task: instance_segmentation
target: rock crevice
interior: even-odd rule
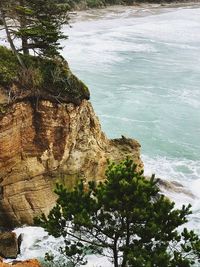
[[[53,191],[56,182],[62,182],[67,186],[72,187],[79,179],[83,178],[89,180],[100,180],[105,178],[105,170],[107,166],[107,159],[118,161],[122,160],[127,156],[131,157],[141,170],[143,166],[140,157],[140,146],[137,141],[123,137],[120,139],[109,140],[102,131],[98,120],[89,101],[84,99],[79,106],[71,103],[57,103],[40,99],[36,107],[30,99],[11,104],[6,112],[0,116],[0,224],[8,226],[8,221],[11,226],[25,224],[33,224],[33,217],[43,212],[47,213],[55,203],[56,197]]]

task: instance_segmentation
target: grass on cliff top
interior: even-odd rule
[[[6,93],[10,92],[11,88],[14,86],[21,89],[16,93],[15,98],[16,100],[20,92],[21,97],[23,94],[27,96],[33,97],[34,95],[42,98],[46,98],[51,97],[56,99],[60,102],[70,102],[78,104],[84,99],[89,99],[89,91],[85,84],[76,77],[70,70],[66,61],[60,57],[55,59],[49,59],[32,56],[20,55],[24,63],[25,63],[26,69],[23,69],[18,62],[16,56],[12,52],[12,51],[0,45],[0,87],[3,88]]]

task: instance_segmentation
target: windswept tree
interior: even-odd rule
[[[142,172],[137,172],[136,167],[131,160],[127,159],[119,164],[110,164],[106,173],[106,180],[102,183],[89,182],[86,187],[82,180],[73,190],[69,190],[58,184],[55,191],[58,196],[57,205],[52,209],[47,217],[43,216],[36,221],[52,235],[58,237],[62,236],[65,241],[65,245],[59,249],[68,260],[73,259],[72,266],[77,266],[79,260],[83,263],[84,257],[88,250],[101,255],[106,255],[113,263],[115,267],[135,267],[133,266],[142,267],[190,267],[195,261],[200,262],[200,239],[193,231],[189,231],[186,227],[182,230],[177,228],[187,222],[187,216],[191,213],[190,206],[183,206],[182,209],[175,209],[174,203],[160,193],[154,175],[149,181],[144,177]]]
[[[15,0],[17,1],[9,0],[1,0],[0,7],[0,18],[3,28],[6,32],[7,39],[14,53],[22,51],[25,54],[29,54],[29,51],[32,50],[36,53],[42,56],[51,57],[59,54],[59,50],[61,49],[60,42],[61,39],[65,39],[68,37],[62,33],[62,25],[68,23],[68,10],[69,8],[67,4],[60,4],[55,0]],[[17,40],[21,40],[21,44],[17,46]]]
[[[1,0],[0,3],[0,30],[5,30],[7,40],[9,44],[11,49],[16,56],[19,62],[22,67],[25,67],[23,62],[20,56],[19,55],[14,43],[13,39],[14,39],[12,32],[12,29],[17,26],[15,26],[15,21],[13,17],[13,16],[8,15],[10,14],[11,7],[13,3],[13,1],[11,0]],[[13,26],[10,26],[10,22],[11,24]]]

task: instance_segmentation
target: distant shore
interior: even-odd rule
[[[131,7],[136,6],[153,5],[170,6],[168,7],[173,6],[175,7],[180,5],[186,5],[200,4],[200,0],[191,0],[193,1],[187,0],[174,0],[176,1],[170,0],[145,0],[137,0],[133,1],[125,0],[126,1],[120,0],[115,0],[111,1],[114,3],[110,4],[105,2],[107,1],[99,0],[93,2],[92,0],[89,1],[85,0],[87,1],[80,0],[78,3],[73,6],[71,6],[71,12],[81,11],[89,9],[101,9],[108,8],[114,6],[123,6],[127,7],[127,6]],[[93,3],[94,4],[89,4],[89,3]]]
[[[200,0],[196,1],[174,1],[173,3],[170,1],[163,1],[162,3],[150,2],[141,2],[137,1],[132,5],[109,5],[99,8],[91,8],[79,9],[69,12],[70,16],[70,23],[85,21],[96,19],[109,19],[116,18],[116,15],[119,14],[127,12],[127,17],[142,17],[148,15],[152,15],[165,12],[174,11],[172,10],[180,7],[185,8],[193,7],[197,8],[200,7]]]

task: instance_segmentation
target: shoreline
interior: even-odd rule
[[[172,7],[176,7],[184,5],[186,6],[189,5],[200,5],[200,0],[194,0],[190,1],[186,0],[180,0],[172,1],[168,0],[160,1],[143,1],[137,0],[130,4],[121,3],[117,4],[106,4],[101,6],[97,6],[91,7],[87,6],[87,4],[84,5],[83,3],[78,4],[69,11],[69,13],[75,13],[80,11],[93,10],[100,10],[115,7],[151,7],[155,6]]]
[[[175,10],[173,9],[182,8],[200,8],[200,0],[196,0],[198,1],[183,1],[169,2],[165,1],[161,3],[142,2],[136,2],[132,5],[124,5],[120,4],[116,5],[109,5],[102,7],[87,8],[87,7],[83,9],[76,9],[69,12],[70,21],[70,25],[76,22],[80,22],[93,20],[98,19],[109,19],[116,18],[116,14],[121,14],[128,11],[132,11],[126,16],[130,17],[134,16],[141,17],[148,15],[156,15],[157,13],[168,12]],[[111,16],[106,16],[109,14]]]

